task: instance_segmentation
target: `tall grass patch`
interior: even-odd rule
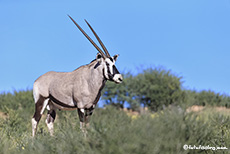
[[[62,153],[87,153],[91,154],[112,153],[147,153],[151,154],[156,153],[194,153],[199,152],[203,153],[212,151],[197,150],[195,151],[183,150],[183,144],[194,145],[224,146],[229,147],[230,140],[229,127],[229,115],[218,112],[212,112],[208,110],[205,110],[199,113],[188,113],[177,107],[171,107],[162,111],[156,112],[157,116],[150,116],[153,114],[149,113],[141,115],[134,119],[126,114],[125,112],[107,105],[106,109],[96,109],[91,119],[91,124],[86,137],[82,133],[79,127],[79,121],[76,112],[60,111],[57,114],[59,115],[55,124],[55,136],[51,138],[45,125],[44,119],[41,120],[38,129],[38,135],[34,138],[31,137],[31,125],[30,121],[31,117],[28,117],[28,120],[24,121],[21,115],[22,113],[12,109],[8,111],[8,118],[0,120],[0,153]]]

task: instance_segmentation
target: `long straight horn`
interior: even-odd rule
[[[85,21],[91,30],[94,34],[100,44],[105,52],[107,57],[111,57],[108,51],[103,43],[99,37],[93,29],[89,23],[85,20]]]
[[[103,52],[95,43],[85,32],[74,20],[71,16],[68,15],[68,16],[74,23],[78,28],[84,35],[93,45],[100,53],[104,59],[105,57],[106,59],[106,56]]]

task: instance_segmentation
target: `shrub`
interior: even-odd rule
[[[140,73],[135,76],[128,74],[124,75],[124,81],[122,84],[116,85],[112,83],[107,83],[104,92],[102,99],[106,100],[106,104],[112,104],[114,103],[122,106],[123,108],[125,101],[129,104],[132,109],[137,110],[141,105],[149,108],[150,110],[155,111],[160,110],[167,106],[171,104],[180,104],[184,101],[185,97],[185,93],[181,89],[182,84],[181,79],[183,78],[175,76],[170,70],[166,70],[161,68],[149,68]]]

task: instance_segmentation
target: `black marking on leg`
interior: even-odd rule
[[[80,109],[77,109],[79,117],[80,122],[84,122],[85,120],[85,116],[83,112],[82,113]]]
[[[86,110],[85,115],[86,116],[91,116],[93,113],[93,111],[95,107],[95,105],[91,106],[90,108],[86,109],[84,110]]]
[[[52,110],[48,111],[47,119],[47,123],[54,122],[56,115],[56,114],[55,110]]]
[[[86,110],[85,116],[91,116],[93,113],[94,112],[90,110]]]
[[[35,112],[33,117],[38,123],[39,121],[40,120],[42,115],[41,116],[41,112],[43,105],[43,104],[45,100],[45,98],[41,96],[40,96],[38,100],[35,105]]]

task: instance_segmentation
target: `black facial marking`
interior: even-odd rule
[[[109,63],[106,62],[107,69],[107,73],[110,74],[111,74],[109,66]]]
[[[109,58],[113,63],[113,60],[110,56]]]
[[[106,62],[107,69],[107,73],[110,81],[111,79],[112,81],[113,75],[110,71],[109,63]]]
[[[119,72],[115,66],[114,64],[113,67],[113,75],[117,74],[121,74]]]
[[[116,74],[120,74],[115,65],[112,66],[112,73],[110,69],[110,64],[108,62],[105,62],[106,63],[106,67],[107,67],[107,75],[108,75],[110,81],[113,81],[113,78]],[[112,59],[112,58],[111,58]],[[112,60],[111,61],[112,61]]]

